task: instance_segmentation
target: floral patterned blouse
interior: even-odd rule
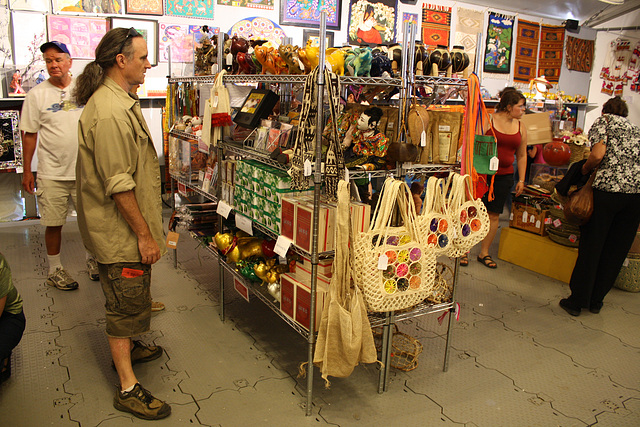
[[[640,193],[640,127],[630,122],[627,118],[611,114],[606,114],[597,118],[590,129],[588,135],[592,146],[601,141],[606,145],[606,152],[600,165],[592,187],[600,190],[615,193],[621,193],[636,194]]]

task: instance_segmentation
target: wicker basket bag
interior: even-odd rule
[[[409,188],[403,181],[398,181],[388,178],[385,182],[369,230],[355,235],[353,241],[354,261],[352,265],[352,274],[354,281],[362,290],[368,310],[374,312],[383,312],[399,310],[412,306],[422,301],[430,294],[435,282],[436,257],[433,251],[428,251],[424,246],[417,225],[415,209]],[[391,226],[396,206],[401,214],[402,226]]]
[[[447,213],[442,192],[442,188],[444,184],[444,180],[433,177],[430,177],[427,182],[427,187],[422,211],[417,219],[420,232],[427,249],[432,251],[437,254],[441,253],[448,252],[452,243],[452,237],[453,229],[451,219]]]
[[[447,208],[454,228],[453,241],[450,249],[448,253],[449,257],[460,257],[466,253],[486,236],[490,227],[488,214],[484,203],[479,199],[473,200],[469,175],[452,174],[450,177],[451,184],[448,197]]]

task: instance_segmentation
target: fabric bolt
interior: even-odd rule
[[[631,123],[627,118],[611,114],[606,114],[596,119],[589,131],[589,140],[592,145],[602,141],[606,145],[606,150],[593,185],[594,189],[611,192],[633,194],[640,193],[640,127]]]
[[[475,56],[477,41],[477,34],[482,33],[484,18],[484,14],[480,11],[458,7],[457,10],[457,18],[455,40],[455,44],[463,46],[465,51],[469,57],[471,71],[475,71],[476,56]]]
[[[483,72],[494,74],[483,76],[490,78],[508,79],[511,71],[511,60],[513,44],[513,27],[514,17],[493,12],[490,12],[487,30],[486,46],[485,51]]]
[[[588,40],[576,38],[577,37],[567,36],[566,51],[566,63],[567,69],[583,72],[591,72],[593,63],[594,47],[594,40]]]
[[[427,46],[435,47],[439,45],[449,46],[451,18],[451,7],[449,7],[424,3],[422,10],[422,22],[423,44]]]
[[[138,239],[119,211],[112,197],[113,194],[133,190],[141,213],[147,223],[152,236],[159,246],[162,254],[166,253],[163,235],[162,218],[161,184],[158,157],[151,139],[151,134],[143,117],[137,96],[126,92],[108,76],[89,100],[80,119],[78,132],[80,141],[77,166],[78,224],[86,249],[94,255],[99,263],[110,264],[117,262],[141,262],[141,257],[138,247]]]
[[[565,30],[563,26],[548,26],[542,25],[540,35],[540,46],[538,70],[538,76],[544,76],[551,83],[558,83],[560,75],[564,45]]]
[[[538,49],[540,33],[540,23],[523,20],[518,20],[516,42],[516,50],[514,58],[514,82],[528,83],[537,76],[537,67]]]

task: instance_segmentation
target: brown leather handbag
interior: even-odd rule
[[[592,185],[596,175],[597,167],[592,173],[587,183],[582,187],[569,195],[569,199],[564,208],[565,217],[569,220],[577,224],[582,225],[586,224],[590,219],[593,212],[593,190]]]

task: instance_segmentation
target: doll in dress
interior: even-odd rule
[[[347,168],[355,168],[369,170],[380,169],[385,168],[386,164],[385,158],[389,143],[388,138],[378,130],[377,126],[383,114],[382,110],[377,107],[371,107],[360,114],[357,120],[351,126],[346,133],[342,144],[344,152],[345,164]]]

